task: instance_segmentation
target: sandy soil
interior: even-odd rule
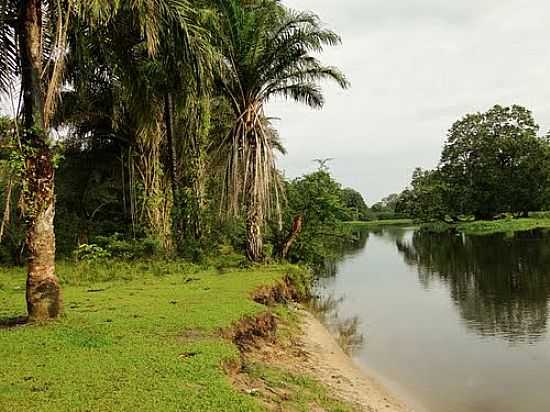
[[[358,410],[373,412],[385,411],[390,412],[413,412],[410,408],[391,394],[380,384],[374,379],[368,376],[356,366],[350,357],[342,350],[326,328],[310,313],[302,309],[298,309],[303,320],[302,327],[303,334],[298,339],[301,349],[306,355],[301,363],[301,367],[307,368],[306,372],[313,374],[317,379],[329,387],[336,396],[357,405]]]

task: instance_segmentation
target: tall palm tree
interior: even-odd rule
[[[60,285],[55,273],[55,238],[53,226],[55,208],[53,155],[49,145],[48,128],[57,100],[64,62],[63,53],[68,25],[68,16],[72,14],[73,2],[51,2],[39,0],[5,0],[0,3],[0,58],[2,69],[0,73],[0,92],[14,87],[14,82],[19,78],[23,103],[21,115],[22,131],[20,137],[22,156],[24,213],[27,228],[26,245],[28,253],[27,302],[29,320],[44,320],[57,317],[63,311],[63,301]]]
[[[63,312],[63,300],[59,281],[55,274],[55,244],[54,221],[55,209],[53,152],[50,147],[49,128],[61,91],[67,47],[68,31],[74,27],[71,20],[78,17],[82,25],[76,29],[85,31],[95,24],[103,24],[112,20],[120,13],[130,9],[136,35],[149,55],[153,56],[158,52],[163,32],[171,30],[173,22],[182,19],[190,4],[185,0],[134,0],[130,2],[114,2],[107,0],[0,0],[0,92],[6,93],[19,79],[23,103],[21,114],[22,131],[21,135],[24,205],[27,228],[26,244],[29,257],[26,295],[29,321],[40,321],[58,317]]]
[[[230,214],[238,214],[242,204],[245,212],[247,241],[247,257],[253,261],[261,261],[263,257],[263,243],[262,230],[266,218],[278,201],[279,189],[272,139],[266,125],[265,104],[270,98],[281,97],[303,103],[313,108],[321,108],[324,103],[320,82],[326,79],[335,81],[340,87],[345,88],[349,85],[345,77],[337,68],[324,65],[313,55],[322,51],[324,46],[338,45],[341,40],[337,34],[324,28],[317,15],[307,12],[297,12],[284,7],[276,0],[245,1],[241,0],[216,0],[221,14],[221,48],[224,55],[224,67],[218,80],[222,91],[231,104],[234,120],[233,126],[219,152],[225,155],[225,196]]]
[[[151,117],[159,107],[163,110],[164,130],[166,141],[166,170],[170,180],[173,205],[173,235],[178,251],[183,252],[185,233],[190,230],[189,226],[201,226],[196,222],[189,222],[198,218],[198,214],[184,212],[186,200],[183,192],[180,166],[183,153],[181,149],[184,136],[178,125],[178,114],[183,110],[188,100],[199,100],[203,91],[207,89],[212,70],[211,66],[216,57],[210,41],[210,32],[205,26],[209,25],[210,14],[201,1],[193,0],[173,0],[173,8],[160,10],[165,23],[157,33],[158,45],[154,55],[140,56],[136,46],[124,52],[126,56],[121,57],[119,67],[123,68],[122,78],[135,112],[140,113],[144,124],[157,120],[158,116]],[[163,102],[157,105],[151,102]],[[194,199],[194,203],[199,203],[198,199]],[[135,13],[132,9],[130,14]]]

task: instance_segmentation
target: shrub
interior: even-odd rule
[[[99,246],[94,244],[82,244],[72,253],[76,260],[81,261],[90,261],[107,258],[111,257],[111,253]]]
[[[162,247],[159,240],[148,238],[133,240],[124,239],[120,234],[117,233],[110,236],[98,236],[94,239],[94,243],[110,253],[110,257],[116,258],[129,259],[151,258],[160,254]]]

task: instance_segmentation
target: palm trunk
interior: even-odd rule
[[[263,236],[262,232],[263,224],[263,209],[258,198],[258,191],[256,187],[259,183],[256,177],[256,158],[257,154],[256,147],[256,137],[252,135],[249,138],[253,144],[251,144],[252,159],[250,161],[249,181],[247,186],[245,206],[246,220],[246,233],[247,237],[246,250],[248,259],[253,262],[260,262],[264,259],[263,250]]]
[[[41,78],[42,70],[42,7],[41,0],[21,0],[20,7],[19,43],[22,69],[23,117],[24,132],[22,142],[25,161],[24,188],[24,205],[27,228],[26,246],[29,254],[26,296],[29,321],[41,321],[56,318],[63,312],[63,302],[61,288],[55,273],[55,243],[54,224],[55,206],[54,183],[54,170],[51,151],[48,146],[43,113],[44,101]]]
[[[246,226],[247,241],[246,250],[248,259],[253,262],[260,262],[264,259],[263,250],[262,219],[257,207],[253,201],[249,201],[246,207],[246,215],[247,213]]]
[[[190,210],[189,225],[194,242],[199,245],[202,240],[203,232],[203,219],[205,204],[205,147],[208,140],[211,125],[210,114],[210,101],[208,96],[201,96],[196,112],[199,123],[195,133],[191,136],[191,160],[189,173],[191,182],[190,187],[193,194],[192,204]]]
[[[165,97],[165,114],[166,132],[169,154],[169,159],[170,177],[172,193],[174,199],[174,203],[176,203],[178,188],[177,158],[176,144],[174,136],[174,122],[173,115],[174,117],[173,98],[171,93],[167,93]]]
[[[181,197],[179,192],[177,154],[177,150],[175,138],[174,121],[174,113],[173,98],[172,94],[168,92],[165,96],[165,122],[168,151],[169,170],[173,204],[172,207],[172,233],[175,249],[177,253],[181,253],[183,249],[183,229],[181,203]]]

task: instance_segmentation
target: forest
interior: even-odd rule
[[[324,226],[333,228],[336,221],[357,219],[356,198],[359,194],[336,183],[322,164],[315,173],[290,181],[277,166],[277,157],[286,151],[265,106],[271,99],[288,99],[319,110],[324,104],[322,83],[329,80],[346,89],[350,84],[340,70],[318,59],[324,48],[340,45],[340,36],[326,28],[316,14],[292,10],[275,0],[247,1],[234,0],[190,1],[179,0],[99,1],[72,1],[8,0],[0,2],[0,88],[11,115],[0,118],[1,199],[0,258],[3,264],[20,265],[28,261],[27,302],[30,319],[56,318],[61,311],[61,288],[55,273],[55,259],[141,258],[159,256],[200,261],[227,245],[253,262],[289,257],[295,261],[312,258],[316,235],[323,237]]]

